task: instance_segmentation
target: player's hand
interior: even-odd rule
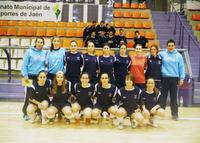
[[[151,114],[155,114],[156,110],[156,108],[152,108],[150,111]]]
[[[30,78],[26,77],[24,79],[27,84],[29,84],[29,79]]]
[[[43,105],[42,103],[39,103],[38,106],[39,109],[41,109]]]
[[[182,78],[179,82],[179,86],[182,86],[184,82],[184,80]]]
[[[149,115],[148,114],[148,110],[146,109],[142,111],[142,114],[145,116]]]
[[[92,99],[97,99],[97,97],[93,96]]]

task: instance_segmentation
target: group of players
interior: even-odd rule
[[[150,48],[150,53],[147,57],[142,55],[142,45],[138,44],[135,49],[136,54],[131,56],[126,55],[126,44],[122,43],[119,48],[119,54],[113,55],[115,56],[110,55],[110,45],[106,43],[102,46],[103,55],[99,56],[95,56],[95,46],[93,42],[89,42],[87,48],[87,53],[83,54],[77,51],[77,44],[75,40],[70,43],[70,51],[66,52],[64,48],[59,48],[60,38],[55,36],[52,39],[51,49],[47,51],[43,51],[44,39],[40,37],[35,40],[35,45],[26,51],[21,70],[27,84],[31,78],[34,82],[31,86],[32,87],[26,88],[26,94],[25,103],[23,108],[24,118],[26,120],[30,119],[31,123],[35,122],[36,112],[38,108],[41,112],[42,124],[47,124],[46,118],[49,117],[49,124],[54,124],[54,119],[56,114],[61,112],[66,119],[66,124],[70,124],[70,119],[74,116],[76,120],[76,125],[80,125],[80,111],[83,111],[83,115],[86,119],[86,123],[90,123],[91,118],[97,119],[100,125],[102,121],[102,113],[105,111],[109,113],[109,125],[113,125],[113,118],[117,117],[119,124],[118,128],[123,129],[123,120],[126,116],[130,117],[131,123],[131,127],[136,128],[137,122],[141,127],[144,119],[148,118],[151,125],[157,127],[155,120],[159,117],[164,117],[166,111],[161,106],[161,94],[159,90],[160,89],[162,73],[161,74],[162,62],[162,58],[158,55],[158,48],[155,44]],[[144,70],[145,66],[147,69],[145,78]],[[173,41],[169,41],[168,44],[173,43]],[[180,78],[183,80],[184,76]]]

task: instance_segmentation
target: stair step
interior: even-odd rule
[[[194,85],[195,85],[194,88],[196,89],[200,89],[200,82],[195,82]]]

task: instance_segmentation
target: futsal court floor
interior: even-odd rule
[[[105,119],[100,127],[95,120],[91,120],[91,124],[87,125],[82,120],[80,126],[75,126],[75,121],[73,117],[69,126],[64,123],[64,118],[60,119],[56,118],[53,125],[42,125],[40,120],[36,117],[36,121],[34,124],[30,124],[29,121],[24,121],[22,117],[23,115],[21,110],[23,103],[21,102],[0,102],[0,143],[77,143],[81,142],[82,143],[200,143],[200,107],[179,107],[179,121],[175,121],[171,119],[169,106],[166,109],[166,117],[163,119],[157,121],[158,127],[156,128],[151,126],[148,122],[148,120],[145,120],[143,127],[138,127],[135,129],[131,129],[129,119],[125,119],[124,125],[124,129],[120,130],[117,129],[118,125],[117,119],[114,120],[114,126],[108,126]]]

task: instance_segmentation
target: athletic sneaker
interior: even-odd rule
[[[47,118],[42,118],[42,123],[43,125],[47,124],[46,119]]]
[[[86,118],[86,124],[90,124],[90,118]]]
[[[151,119],[150,117],[149,122],[153,127],[158,127],[158,126],[155,122],[154,123]]]
[[[61,119],[62,117],[61,112],[59,112],[58,115],[58,119]]]
[[[52,117],[49,121],[49,124],[53,124],[54,123],[54,119]]]
[[[143,123],[138,123],[138,126],[141,127],[143,126]]]
[[[38,118],[41,119],[42,119],[42,115],[38,115]]]
[[[130,118],[131,123],[131,127],[135,129],[136,127],[136,122],[131,119]]]
[[[173,115],[172,118],[173,120],[178,121],[179,119],[177,115]]]
[[[111,118],[109,118],[108,124],[109,126],[113,126],[113,119]]]
[[[25,121],[29,120],[29,116],[27,115],[26,115],[23,117]]]
[[[123,122],[120,122],[118,128],[118,129],[122,130],[120,129],[123,129]]]
[[[66,118],[65,124],[66,123],[68,126],[70,124],[70,120]]]
[[[102,123],[102,117],[99,117],[98,120],[98,124],[101,125]]]
[[[79,126],[80,124],[80,119],[76,119],[75,125]]]

